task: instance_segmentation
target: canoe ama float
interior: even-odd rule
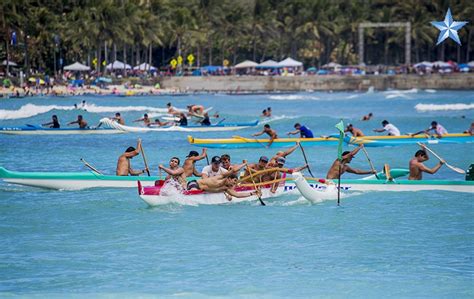
[[[154,176],[126,176],[104,175],[91,172],[26,172],[10,171],[0,166],[0,178],[9,183],[41,188],[61,190],[77,190],[93,188],[136,188],[137,181],[141,181],[143,186],[154,186],[156,181],[160,181],[160,177]],[[409,170],[403,169],[391,169],[391,173],[392,177],[397,177],[406,175]],[[379,173],[380,179],[385,179],[384,173]],[[289,178],[287,184],[293,184]],[[366,178],[373,179],[373,175]],[[195,179],[190,176],[190,180]]]
[[[104,118],[99,121],[110,128],[124,132],[164,132],[168,131],[189,132],[203,132],[226,131],[231,131],[243,129],[257,126],[259,122],[258,119],[252,122],[242,123],[221,123],[208,126],[199,125],[179,126],[155,127],[135,127],[118,124],[118,123],[107,118]]]
[[[469,143],[474,142],[474,136],[467,134],[458,133],[443,135],[441,139],[433,136],[417,135],[413,137],[409,136],[376,136],[352,137],[346,136],[344,139],[345,143],[353,145],[363,144],[368,147],[397,146],[415,144],[418,142],[430,144],[450,144]],[[193,145],[211,148],[254,148],[265,147],[269,143],[269,139],[260,139],[248,138],[240,136],[232,136],[232,138],[220,139],[201,139],[188,136],[188,142]],[[294,145],[297,140],[304,146],[330,146],[337,145],[339,139],[334,136],[328,137],[312,138],[279,138],[274,140],[271,147],[290,147]]]
[[[117,134],[124,133],[126,132],[110,128],[89,128],[85,129],[73,128],[46,128],[36,125],[30,125],[28,124],[24,126],[14,127],[0,127],[0,133],[4,134],[21,135],[64,135],[87,134]]]
[[[375,136],[353,137],[346,136],[344,140],[347,144],[357,145],[362,144],[367,147],[374,147],[395,146],[416,144],[418,142],[430,144],[457,144],[470,143],[474,142],[474,136],[469,134],[461,133],[454,133],[452,134],[447,134],[443,135],[439,138],[435,136],[424,135],[426,134],[411,136],[407,135],[403,136]]]
[[[214,148],[259,148],[266,147],[270,139],[257,139],[249,138],[238,136],[233,136],[232,138],[222,139],[205,139],[195,138],[191,136],[188,136],[188,142],[192,145],[203,147]],[[295,142],[300,141],[302,145],[307,146],[318,146],[322,145],[327,146],[337,145],[338,141],[338,138],[329,137],[325,138],[321,137],[322,138],[283,138],[275,139],[271,147],[290,147],[295,145]]]

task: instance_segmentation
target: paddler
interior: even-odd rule
[[[121,118],[121,114],[117,112],[116,114],[115,112],[115,116],[111,118],[110,119],[115,121],[121,125],[125,125],[125,121],[124,120],[122,116]]]
[[[131,147],[127,148],[127,149],[119,158],[117,164],[116,175],[119,176],[126,176],[130,175],[133,176],[137,176],[146,172],[148,169],[146,168],[142,170],[134,170],[131,168],[130,159],[131,159],[136,156],[141,152],[141,139],[138,139],[137,148]]]
[[[44,126],[49,126],[49,128],[54,128],[59,129],[60,127],[60,126],[57,115],[53,115],[52,117],[52,121],[41,125]]]
[[[367,113],[369,114],[365,115],[360,119],[363,121],[369,121],[373,116],[373,114],[371,113]]]
[[[133,121],[134,122],[143,122],[147,127],[150,126],[151,122],[151,120],[149,118],[147,113],[145,113],[143,117],[143,118],[138,119]]]
[[[283,169],[284,163],[285,165],[286,159],[283,157],[279,157],[276,159],[277,167],[281,169],[280,170],[276,170],[268,173],[264,176],[262,177],[262,181],[267,182],[281,179],[282,176],[281,173],[288,173],[290,174],[294,172],[298,172],[308,167],[308,165],[307,164],[303,166],[292,169]],[[274,182],[270,190],[271,194],[276,192],[278,188],[279,182]]]
[[[169,164],[169,168],[165,167],[161,164],[159,165],[159,169],[164,171],[168,174],[165,179],[167,181],[175,181],[177,182],[185,188],[186,186],[186,177],[184,173],[184,169],[180,166],[180,159],[177,157],[172,157],[170,160]]]
[[[383,128],[372,130],[375,132],[388,132],[388,136],[400,136],[400,132],[398,128],[392,124],[387,121],[388,120],[383,120],[382,122],[382,126]]]
[[[184,171],[186,177],[195,176],[201,177],[201,173],[200,173],[196,170],[195,165],[196,161],[198,161],[204,159],[207,155],[207,149],[203,148],[201,156],[197,151],[190,151],[183,165]]]
[[[78,115],[76,121],[73,121],[67,124],[67,125],[78,124],[80,129],[87,129],[88,127],[88,125],[86,121],[84,120],[82,115]]]
[[[338,175],[339,171],[339,168],[341,168],[341,175],[346,172],[362,175],[365,174],[374,174],[377,172],[370,170],[371,171],[366,171],[358,169],[351,168],[351,167],[346,164],[348,164],[352,161],[353,157],[358,153],[363,146],[362,144],[351,152],[347,151],[346,151],[342,153],[342,162],[337,159],[334,161],[327,174],[326,178],[329,179],[336,179],[340,176]]]
[[[275,167],[277,164],[277,159],[281,157],[284,158],[285,158],[296,150],[300,146],[300,142],[298,141],[297,141],[294,146],[285,151],[278,151],[270,160],[268,164],[269,167]]]
[[[274,140],[278,138],[276,131],[272,129],[271,128],[269,124],[265,124],[263,129],[261,132],[252,134],[252,136],[259,136],[265,133],[270,136],[270,140],[266,147],[269,148],[273,142]]]
[[[344,132],[350,132],[353,136],[354,137],[362,137],[364,136],[363,132],[359,129],[355,127],[351,124],[350,125],[349,123]]]
[[[167,102],[168,114],[174,115],[172,116],[179,115],[181,113],[178,109],[172,106],[170,102],[168,104]]]
[[[258,190],[249,192],[237,192],[233,189],[238,185],[238,179],[236,174],[241,168],[241,167],[232,170],[227,173],[208,178],[189,181],[187,185],[187,190],[200,190],[211,193],[218,193],[223,192],[226,197],[229,201],[233,199],[231,197],[242,198],[248,197],[254,195],[259,195],[260,193]],[[243,167],[246,164],[242,164]]]
[[[200,122],[202,126],[210,126],[211,124],[209,116],[207,112],[205,112],[204,115],[204,117]]]
[[[215,176],[223,174],[228,172],[228,170],[222,167],[221,166],[221,158],[218,156],[213,156],[211,160],[211,164],[206,166],[202,169],[201,174],[202,178],[214,177]]]
[[[179,125],[177,126],[187,126],[188,124],[187,118],[185,114],[184,113],[180,113],[179,116],[180,117],[177,124]]]
[[[474,122],[473,122],[468,130],[464,131],[465,134],[474,135]]]
[[[445,162],[444,160],[440,160],[440,161],[435,167],[431,168],[427,167],[422,163],[430,159],[424,146],[425,145],[421,144],[421,150],[419,150],[415,153],[415,157],[412,158],[409,163],[409,169],[410,171],[408,179],[411,180],[422,180],[422,172],[427,172],[425,173],[433,174],[437,172],[442,166]]]
[[[204,108],[202,105],[198,105],[192,104],[194,105],[189,105],[187,106],[188,110],[188,115],[191,116],[203,117],[204,112]]]
[[[303,126],[299,123],[296,123],[294,126],[295,130],[287,133],[287,135],[291,135],[300,134],[300,138],[312,138],[314,137],[312,131],[305,126]]]
[[[441,139],[442,135],[448,134],[448,132],[442,125],[437,123],[436,121],[432,121],[430,126],[428,129],[417,132],[418,133],[411,134],[411,136],[414,136],[422,133],[427,134],[431,133],[430,132],[430,131],[434,131],[434,132],[439,139],[440,137]]]

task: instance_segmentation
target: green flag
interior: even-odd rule
[[[342,118],[341,121],[334,126],[339,130],[340,136],[339,135],[338,152],[338,158],[341,162],[342,158],[342,147],[344,136],[344,124]]]

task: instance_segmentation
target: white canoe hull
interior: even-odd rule
[[[3,179],[5,182],[27,186],[43,188],[49,189],[64,190],[72,191],[93,188],[136,188],[138,180],[141,178],[137,176],[137,180],[120,181],[108,180],[84,180],[62,179],[51,179],[11,178],[7,178]],[[153,181],[145,181],[141,180],[141,183],[145,186],[154,186],[155,182]]]
[[[227,200],[226,196],[222,193],[205,193],[203,194],[190,195],[176,194],[167,196],[161,195],[146,195],[140,194],[140,198],[147,204],[150,206],[157,206],[170,204],[191,205],[206,205],[227,204],[232,203],[247,202],[258,201],[258,196],[253,196],[242,198],[237,198],[233,197],[231,201]],[[263,200],[275,197],[282,195],[285,191],[283,186],[279,187],[275,193],[271,193],[268,189],[262,189],[262,198]]]
[[[63,130],[57,129],[59,130],[0,130],[0,133],[4,134],[15,135],[86,135],[95,134],[93,135],[101,134],[99,135],[106,134],[122,134],[127,132],[116,130],[111,130],[107,129],[107,130],[102,129],[92,130],[87,129],[67,130]]]

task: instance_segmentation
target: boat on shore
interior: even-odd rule
[[[372,136],[354,137],[346,136],[343,140],[348,144],[356,145],[363,144],[367,147],[374,147],[397,146],[417,144],[419,142],[429,144],[459,144],[470,143],[474,142],[474,135],[463,133],[454,133],[452,134],[446,134],[439,137],[435,135],[431,135],[421,134],[413,136],[409,135],[399,136]]]
[[[77,128],[45,128],[41,126],[37,125],[33,125],[27,124],[27,125],[15,127],[0,127],[0,133],[4,134],[17,135],[65,135],[88,134],[120,134],[126,132],[111,128],[94,128],[92,127],[83,129]]]
[[[188,142],[192,145],[203,147],[212,148],[265,148],[269,142],[269,139],[260,139],[248,138],[240,136],[233,136],[232,138],[216,139],[207,139],[195,138],[191,136],[188,136]],[[323,137],[319,138],[283,138],[275,139],[270,147],[289,147],[294,146],[297,141],[300,141],[303,146],[332,146],[338,144],[338,139],[333,137]]]
[[[212,124],[208,126],[198,125],[179,126],[177,125],[158,127],[159,126],[141,127],[134,127],[130,126],[122,125],[110,119],[105,118],[100,120],[101,123],[108,127],[112,129],[121,131],[125,133],[126,132],[168,132],[172,131],[181,132],[204,132],[227,131],[231,131],[244,129],[257,126],[259,122],[258,119],[252,122],[242,123],[224,123]]]
[[[417,135],[412,137],[408,135],[404,136],[375,136],[353,137],[345,136],[344,141],[346,144],[355,145],[363,144],[367,147],[400,146],[416,144],[419,142],[429,144],[457,144],[470,143],[474,142],[474,136],[469,134],[459,133],[447,134],[439,138],[435,136]],[[203,139],[188,136],[188,142],[192,145],[211,148],[257,148],[266,147],[270,140],[266,139],[249,138],[240,136],[233,136],[231,138]],[[338,139],[335,134],[330,136],[314,138],[281,138],[275,139],[270,147],[291,147],[298,141],[305,146],[333,146],[338,144]]]

